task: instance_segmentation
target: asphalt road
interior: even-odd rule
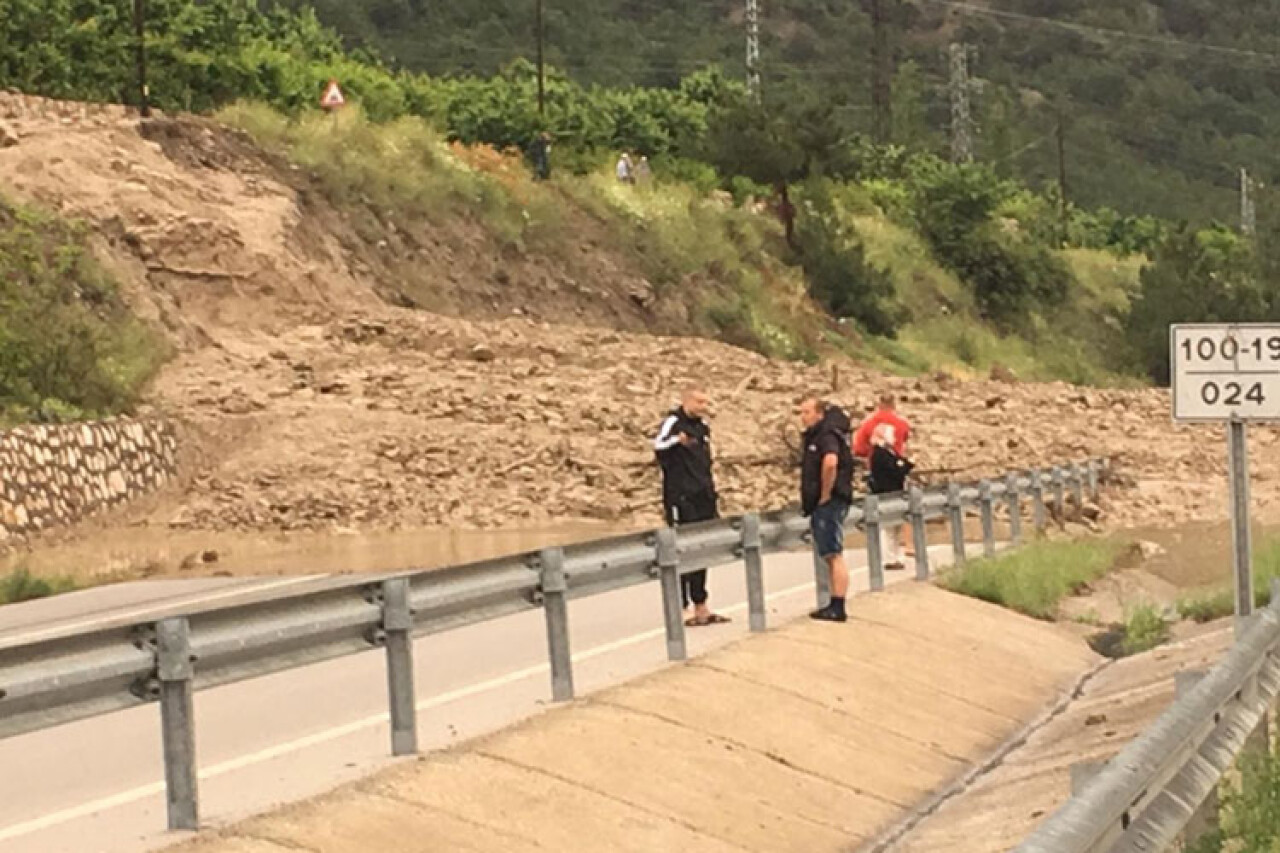
[[[202,820],[208,827],[319,793],[390,763],[383,654],[370,652],[202,692],[196,696],[197,746],[200,763]],[[158,708],[153,704],[0,741],[0,853],[126,853],[164,846],[179,836],[166,833]],[[421,749],[440,749],[538,713],[550,703],[543,614],[533,611],[420,639],[414,648]],[[122,620],[145,621],[153,614],[283,592],[279,585],[323,582],[313,578],[134,583],[0,609],[0,644]],[[570,603],[570,626],[579,696],[656,669],[666,664],[659,585],[652,583]],[[813,564],[809,552],[768,557],[764,566],[771,624],[798,617],[813,606]],[[740,564],[712,570],[712,604],[734,619],[729,625],[688,630],[691,657],[747,633],[744,575]],[[869,580],[860,554],[854,558],[854,591],[865,591]],[[935,567],[950,557],[948,548],[930,549]],[[888,581],[903,582],[911,572],[895,572]]]

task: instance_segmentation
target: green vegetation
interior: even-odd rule
[[[891,140],[896,144],[940,153],[946,144],[946,44],[954,39],[975,45],[972,73],[982,80],[981,96],[975,100],[976,154],[1009,176],[1036,187],[1057,177],[1055,131],[1059,110],[1065,115],[1069,180],[1073,197],[1081,204],[1197,220],[1235,217],[1235,167],[1249,164],[1271,185],[1278,155],[1268,143],[1280,130],[1280,83],[1267,56],[1280,52],[1280,7],[1246,0],[1138,0],[1134,2],[1015,0],[966,5],[885,0],[881,6],[897,68],[893,79]],[[548,59],[585,84],[612,86],[674,86],[684,72],[717,62],[740,79],[743,74],[741,0],[547,0],[545,29]],[[287,0],[291,8],[315,8],[323,21],[337,28],[348,45],[373,48],[401,66],[434,74],[466,72],[489,76],[519,57],[532,57],[535,45],[531,7],[527,0],[492,0],[482,3],[430,3],[423,0]],[[868,4],[850,1],[775,0],[763,8],[762,68],[766,87],[794,84],[820,89],[832,102],[848,107],[843,115],[855,131],[870,132],[868,63],[873,37]]]
[[[1180,618],[1203,624],[1231,616],[1234,612],[1234,596],[1231,590],[1220,590],[1182,599],[1176,604]]]
[[[1004,606],[1035,618],[1049,620],[1054,618],[1059,602],[1109,572],[1121,548],[1115,542],[1099,541],[1040,542],[998,557],[973,561],[940,575],[940,583],[951,591]]]
[[[1143,653],[1167,642],[1170,636],[1170,626],[1158,608],[1148,603],[1144,603],[1131,608],[1126,614],[1123,639],[1120,645],[1121,654],[1128,656]]]
[[[1235,602],[1233,590],[1228,586],[1223,588],[1207,590],[1179,601],[1178,610],[1181,617],[1200,623],[1206,623],[1231,616],[1235,610]],[[1256,607],[1265,607],[1271,603],[1271,582],[1280,576],[1280,538],[1269,538],[1254,548],[1254,598]]]
[[[371,242],[380,239],[386,221],[410,222],[417,217],[441,226],[460,218],[476,220],[506,248],[568,259],[580,253],[580,228],[585,221],[605,230],[601,240],[622,253],[660,290],[691,281],[700,284],[702,323],[724,340],[781,358],[808,358],[813,355],[822,318],[806,304],[804,275],[782,260],[780,228],[773,219],[716,201],[685,182],[674,180],[641,187],[624,186],[603,171],[581,176],[559,175],[548,181],[535,181],[518,158],[484,147],[470,148],[446,142],[423,118],[405,117],[384,123],[371,122],[358,107],[331,118],[313,112],[291,119],[262,104],[239,104],[219,112],[218,119],[248,132],[260,145],[308,168],[329,200],[349,213]]]
[[[1237,781],[1230,783],[1221,801],[1221,827],[1186,847],[1188,853],[1273,853],[1280,848],[1280,754],[1273,746],[1269,752],[1258,754],[1248,754],[1240,761],[1240,774]]]
[[[130,314],[111,279],[89,258],[82,229],[30,208],[11,206],[0,201],[0,423],[37,419],[56,421],[128,411],[165,355],[158,338]]]
[[[43,578],[34,576],[26,568],[20,568],[0,576],[0,605],[16,603],[49,597],[72,591],[78,586],[73,579],[65,577]]]
[[[738,59],[741,29],[731,1],[555,0],[547,4],[548,71],[545,115],[539,112],[528,7],[518,0],[447,6],[414,0],[228,0],[151,0],[146,24],[153,100],[163,108],[212,111],[243,100],[223,116],[317,173],[338,203],[433,221],[472,215],[516,251],[566,252],[578,210],[592,212],[656,287],[699,284],[706,329],[773,355],[810,358],[822,346],[839,348],[901,373],[945,366],[978,373],[1005,366],[1024,378],[1112,384],[1166,376],[1168,320],[1269,319],[1280,316],[1280,210],[1262,193],[1258,246],[1213,223],[1235,210],[1220,184],[1246,163],[1268,184],[1280,163],[1263,138],[1280,129],[1280,81],[1199,60],[1198,50],[1177,43],[1207,34],[1230,47],[1247,19],[1251,50],[1266,50],[1280,11],[1243,13],[1240,0],[1211,9],[1206,0],[1124,11],[1100,0],[1083,0],[1052,10],[1030,0],[1005,0],[998,8],[1028,11],[1032,17],[990,15],[980,7],[885,0],[887,27],[899,63],[892,81],[892,127],[875,127],[862,99],[870,24],[861,3],[781,0],[766,11],[766,80],[761,101],[747,96]],[[118,0],[0,0],[0,85],[62,97],[129,100],[135,92],[129,5]],[[944,161],[946,123],[936,105],[944,42],[953,38],[980,46],[977,164]],[[606,173],[621,148],[650,156],[658,184],[626,199]],[[310,112],[327,80],[337,77],[359,109],[325,122]],[[552,181],[537,185],[516,165],[544,131],[552,137]],[[1061,203],[1052,141],[1061,111],[1069,126],[1071,203]],[[796,303],[801,292],[831,315],[832,323]],[[713,189],[731,193],[734,206],[709,203]],[[1049,12],[1089,30],[1036,20]],[[386,218],[367,217],[360,223],[373,237]],[[1191,226],[1154,219],[1150,213],[1185,217]],[[772,207],[778,222],[749,206]]]

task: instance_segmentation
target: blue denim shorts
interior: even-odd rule
[[[811,517],[811,527],[815,549],[819,557],[826,558],[841,554],[844,550],[844,526],[850,507],[848,502],[834,498],[827,503],[816,508]]]

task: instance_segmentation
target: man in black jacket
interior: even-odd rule
[[[711,430],[704,419],[709,406],[708,396],[700,386],[689,386],[684,391],[681,404],[666,417],[654,442],[654,448],[663,473],[663,502],[666,521],[671,527],[718,518],[718,499],[712,472]],[[702,626],[727,622],[727,618],[712,612],[708,606],[707,577],[706,569],[682,575],[682,595],[685,609],[692,603],[695,614],[685,622],[691,626]]]
[[[801,482],[802,511],[810,518],[815,553],[828,564],[831,576],[831,598],[828,604],[810,614],[811,618],[822,621],[846,622],[845,603],[849,585],[849,572],[844,557],[844,526],[853,498],[853,462],[849,418],[842,410],[816,397],[809,397],[800,404],[800,419],[804,428]]]

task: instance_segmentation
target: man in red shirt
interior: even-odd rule
[[[883,424],[892,426],[894,434],[894,453],[901,457],[905,457],[906,444],[910,436],[910,424],[896,412],[896,397],[891,393],[885,393],[880,396],[876,411],[864,420],[856,432],[853,441],[853,451],[855,456],[864,460],[869,460],[873,449],[873,435],[876,429]]]
[[[873,437],[880,426],[889,426],[892,430],[894,455],[906,459],[906,447],[911,431],[909,422],[896,412],[896,398],[892,393],[886,392],[879,397],[877,409],[861,423],[853,438],[853,455],[863,460],[869,471],[873,449]],[[899,527],[903,552],[909,557],[915,556],[905,524]],[[895,564],[893,568],[902,568],[901,564]]]

